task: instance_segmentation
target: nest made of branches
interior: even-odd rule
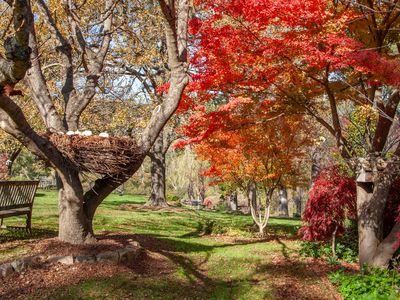
[[[142,151],[134,139],[127,137],[112,137],[88,136],[57,134],[50,134],[47,137],[65,157],[72,161],[81,172],[97,173],[103,175],[110,175],[122,173],[128,171],[130,165],[142,157]]]

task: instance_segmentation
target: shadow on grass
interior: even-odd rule
[[[47,195],[43,193],[42,193],[37,193],[36,192],[35,197],[43,197]]]
[[[122,198],[125,196],[121,196],[121,200],[110,200],[104,201],[101,205],[101,207],[107,207],[111,208],[118,209],[123,205],[136,204],[140,205],[145,203],[145,201],[134,199],[130,200],[126,198]]]
[[[0,243],[13,242],[13,241],[22,240],[20,241],[29,240],[43,238],[55,237],[57,234],[57,232],[53,230],[46,229],[34,228],[32,230],[32,234],[26,232],[25,228],[7,228],[5,229],[0,229]]]
[[[245,286],[255,286],[261,284],[261,281],[265,281],[264,275],[273,278],[269,283],[270,287],[264,295],[267,299],[270,297],[271,287],[273,293],[277,299],[320,299],[316,295],[312,294],[313,288],[308,293],[298,289],[298,285],[291,285],[297,282],[302,282],[305,284],[314,284],[318,289],[321,282],[321,277],[332,271],[332,268],[323,263],[317,261],[313,263],[312,269],[307,263],[290,259],[287,245],[278,237],[273,237],[261,240],[245,241],[232,244],[205,245],[194,242],[190,242],[172,239],[162,236],[154,236],[138,234],[129,234],[125,235],[116,235],[115,238],[127,240],[132,239],[137,241],[147,250],[158,253],[166,257],[178,267],[182,269],[182,274],[191,284],[194,289],[199,285],[203,286],[210,293],[206,299],[212,299],[211,294],[215,295],[214,299],[230,299],[237,298],[238,295]],[[227,278],[225,279],[209,277],[206,272],[202,270],[202,266],[207,264],[213,250],[217,248],[224,248],[263,242],[273,241],[275,241],[282,246],[281,252],[283,257],[277,261],[265,263],[261,263],[245,278],[235,279],[231,279],[229,275],[230,270],[226,270]],[[205,252],[204,258],[200,261],[195,262],[185,254],[191,252]],[[320,293],[328,293],[321,288]],[[251,278],[260,278],[261,275],[263,279],[256,280]],[[106,238],[113,238],[111,234]],[[249,256],[249,262],[253,259]],[[320,272],[314,270],[319,268]],[[286,281],[289,275],[290,280]]]
[[[255,237],[258,236],[258,228],[253,224],[249,223],[245,225],[239,226],[235,226],[231,224],[226,224],[217,220],[205,219],[201,221],[197,221],[197,225],[196,225],[194,230],[178,237],[182,238],[199,237],[212,233],[213,233],[214,227],[219,228],[219,230],[224,229],[238,229],[243,232],[249,233]],[[271,236],[283,236],[288,239],[297,239],[297,234],[299,226],[295,225],[273,224],[269,224],[267,227],[267,234]]]

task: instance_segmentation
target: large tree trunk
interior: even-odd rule
[[[165,154],[161,151],[156,151],[149,154],[151,161],[151,197],[147,205],[154,206],[168,206],[166,199],[166,171]]]
[[[282,185],[279,189],[279,205],[278,210],[279,216],[289,217],[288,206],[288,200],[287,189],[284,187]]]
[[[396,224],[390,233],[385,238],[383,235],[383,215],[389,193],[393,180],[392,176],[383,176],[374,182],[357,182],[357,207],[358,223],[359,245],[359,260],[360,266],[367,264],[372,266],[383,267],[387,266],[397,249],[396,244],[400,225]]]
[[[59,176],[62,186],[59,190],[59,240],[73,244],[81,244],[94,241],[92,225],[92,219],[88,217],[88,216],[84,209],[84,199],[82,186],[80,182],[78,172],[69,172],[69,174],[59,174]]]

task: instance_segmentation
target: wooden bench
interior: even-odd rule
[[[31,222],[33,202],[38,185],[40,181],[0,181],[0,217],[1,221],[0,226],[2,228],[6,228],[3,225],[3,218],[22,215],[27,215],[26,226],[26,230],[31,233]]]

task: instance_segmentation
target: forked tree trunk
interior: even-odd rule
[[[375,182],[375,187],[374,183],[362,182],[357,182],[357,204],[358,224],[359,246],[359,260],[360,266],[367,264],[371,266],[382,267],[388,266],[390,260],[397,249],[396,245],[397,239],[397,235],[400,225],[396,224],[390,233],[385,238],[383,235],[383,214],[389,192],[391,185],[391,180],[387,180],[383,179]]]
[[[266,199],[265,203],[264,212],[262,212],[262,202],[258,203],[257,196],[257,187],[254,182],[250,182],[247,187],[247,194],[250,205],[251,213],[254,222],[258,227],[260,236],[263,237],[265,236],[265,229],[268,223],[270,215],[270,200],[273,190],[273,189],[268,190],[265,191]],[[256,203],[256,206],[252,205]]]
[[[287,189],[284,187],[282,185],[279,189],[279,206],[278,208],[279,216],[289,217],[288,206],[288,198]]]

